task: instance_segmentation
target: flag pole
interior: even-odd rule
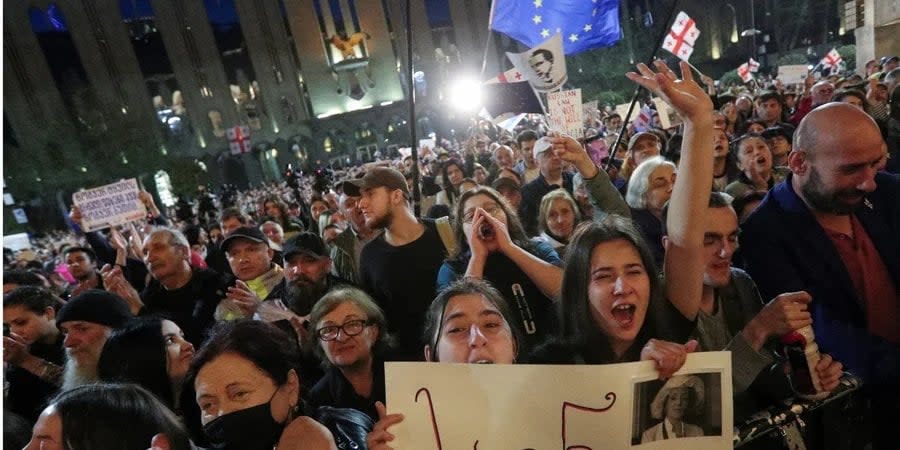
[[[488,56],[488,52],[490,47],[493,35],[492,25],[494,13],[494,9],[497,2],[492,0],[489,15],[489,20],[487,30],[487,36],[484,50],[480,76],[479,78],[479,82],[483,82],[486,70],[487,60]]]
[[[406,0],[405,9],[406,15],[405,19],[407,54],[407,79],[409,100],[409,117],[408,121],[410,134],[410,142],[412,162],[413,190],[413,208],[415,216],[419,217],[421,212],[420,200],[421,202],[419,163],[418,146],[416,132],[417,125],[415,115],[415,87],[413,81],[414,72],[413,61],[411,6],[412,0]]]
[[[625,117],[622,120],[622,126],[619,130],[617,138],[610,152],[610,156],[604,170],[608,171],[612,165],[615,154],[623,138],[625,130],[629,122],[629,119],[632,114],[642,87],[638,85],[635,89],[630,105]],[[666,35],[669,31],[669,25],[675,13],[678,4],[678,0],[674,0],[670,11],[666,20],[662,22],[663,28],[648,59],[648,63],[653,61]]]

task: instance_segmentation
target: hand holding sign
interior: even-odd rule
[[[404,417],[403,414],[387,414],[385,405],[378,400],[375,405],[380,419],[375,424],[373,430],[367,434],[366,441],[368,450],[393,450],[393,448],[387,444],[394,440],[395,436],[387,430],[390,426],[402,422]]]

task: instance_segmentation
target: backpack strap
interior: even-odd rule
[[[453,255],[457,253],[457,247],[448,215],[435,219],[435,224],[440,237],[449,255]]]

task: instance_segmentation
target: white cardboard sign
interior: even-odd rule
[[[677,379],[688,380],[697,391],[689,405],[690,414],[684,415],[682,429],[694,430],[683,437],[670,436],[667,440],[655,440],[663,422],[654,411],[664,411],[668,388],[660,380],[652,362],[599,365],[494,365],[419,363],[386,363],[387,406],[390,413],[402,413],[405,419],[388,430],[396,436],[390,445],[396,449],[430,450],[436,449],[514,450],[585,449],[667,449],[716,450],[733,448],[733,434],[731,365],[729,352],[704,352],[690,354]]]
[[[114,183],[73,193],[73,204],[79,208],[82,216],[81,227],[86,232],[93,231],[144,218],[146,214],[146,208],[138,197],[140,189],[135,179],[128,179]]]
[[[655,104],[658,115],[661,129],[667,130],[676,127],[682,123],[683,121],[681,117],[670,105],[660,98],[654,97],[652,100]]]
[[[553,92],[549,93],[547,98],[548,104],[550,129],[556,131],[562,132],[576,138],[583,138],[583,118],[581,89],[575,89],[563,91]]]
[[[779,66],[778,77],[784,85],[799,84],[803,84],[809,71],[807,65],[787,65],[783,66]]]

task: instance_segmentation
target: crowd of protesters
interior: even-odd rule
[[[735,424],[794,395],[778,343],[780,337],[811,325],[823,357],[813,369],[823,391],[835,389],[845,370],[862,378],[864,386],[840,414],[814,416],[805,429],[808,444],[816,448],[837,430],[850,448],[896,449],[891,425],[900,415],[900,97],[898,59],[893,57],[867,68],[866,75],[830,76],[787,89],[778,82],[720,91],[708,77],[697,83],[684,63],[679,74],[659,62],[627,76],[673,107],[684,123],[664,131],[655,112],[644,129],[606,109],[586,119],[583,140],[548,131],[543,123],[527,121],[508,131],[483,120],[472,126],[466,139],[419,150],[420,185],[414,184],[412,156],[398,156],[325,175],[320,171],[215,199],[160,210],[149,193],[141,193],[148,220],[97,232],[82,232],[77,207],[68,215],[73,229],[33,240],[32,250],[4,253],[4,443],[14,449],[193,448],[272,449],[392,448],[391,426],[404,420],[385,405],[385,361],[517,364],[600,364],[653,360],[661,379],[670,379],[692,351],[731,351]],[[676,438],[703,435],[699,426],[676,429],[667,418],[643,434]],[[672,378],[671,391],[688,390],[688,378]],[[761,448],[779,448],[776,440],[758,442]]]

